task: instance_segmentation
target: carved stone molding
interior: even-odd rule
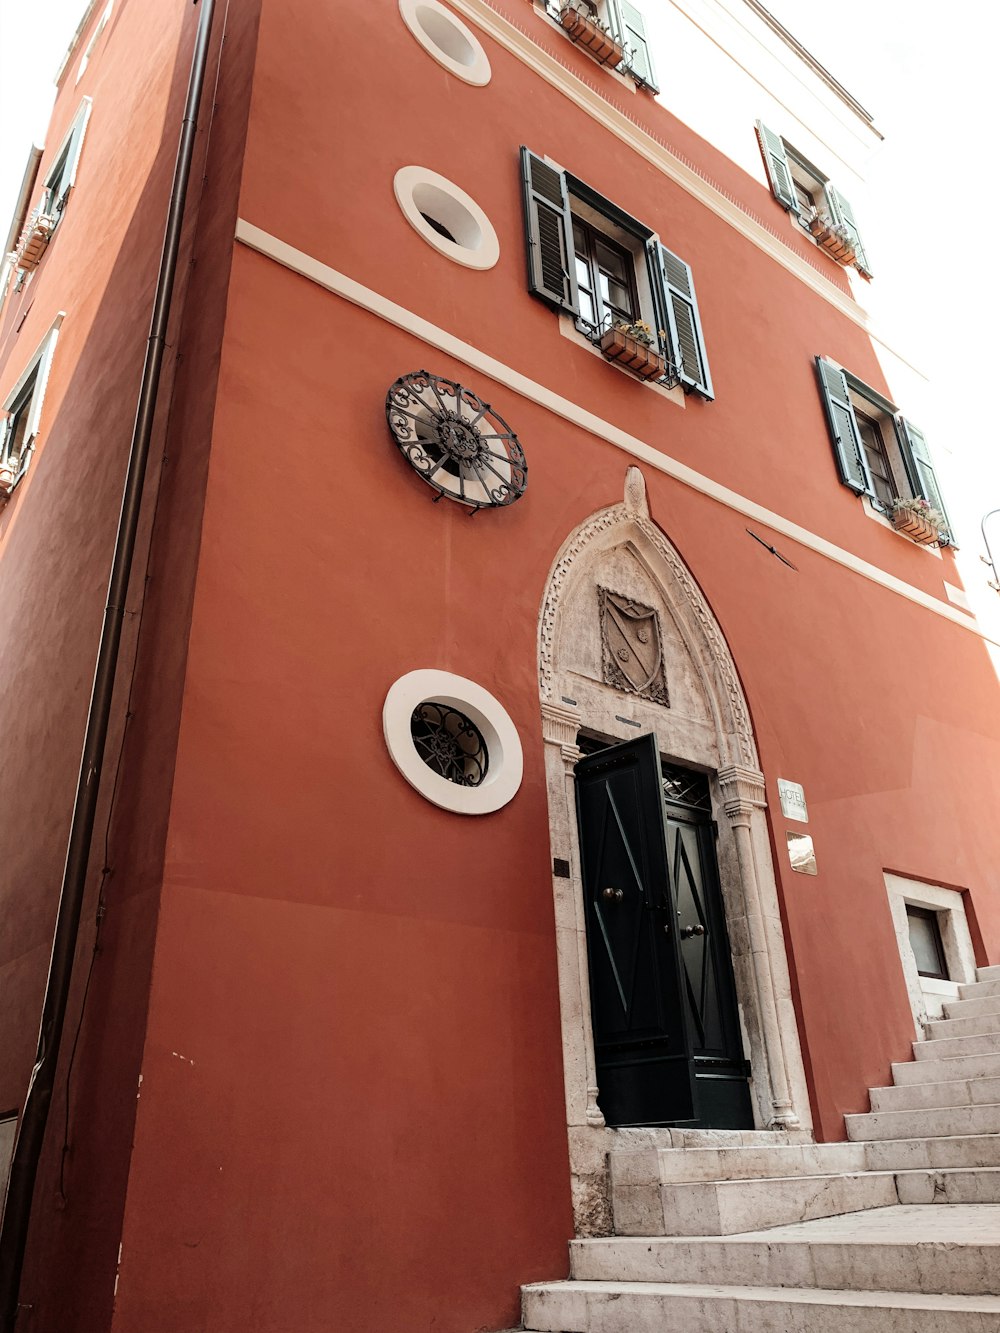
[[[764,775],[757,769],[739,765],[733,765],[718,771],[718,778],[722,793],[726,815],[734,822],[741,817],[748,820],[754,809],[766,808],[766,800]]]
[[[580,724],[578,711],[561,705],[545,701],[540,704],[543,723],[543,737],[545,741],[575,748],[577,735]]]
[[[643,538],[665,567],[670,579],[662,581],[666,597],[673,595],[679,610],[692,614],[715,676],[714,693],[728,714],[729,730],[738,753],[733,756],[750,769],[756,767],[757,757],[748,710],[731,655],[713,613],[676,549],[648,517],[644,482],[638,468],[630,467],[626,476],[626,498],[622,503],[598,512],[582,524],[562,547],[550,574],[540,617],[539,636],[539,668],[540,690],[543,701],[552,699],[555,669],[554,650],[560,604],[576,563],[589,547],[612,530],[621,528],[621,540]]]

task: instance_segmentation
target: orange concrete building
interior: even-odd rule
[[[18,1326],[38,1332],[469,1333],[518,1325],[520,1285],[566,1275],[566,1240],[619,1231],[607,1160],[617,1147],[836,1143],[922,1028],[1000,952],[997,677],[964,599],[930,450],[861,309],[870,274],[846,167],[816,162],[814,142],[876,144],[871,117],[751,0],[704,4],[719,32],[696,31],[687,0],[649,22],[621,0],[569,8],[522,0],[372,0],[356,7],[246,0],[214,15],[198,124],[66,1017],[26,1234]],[[64,65],[46,149],[29,165],[0,307],[2,675],[0,1108],[11,1143],[29,1084],[193,44],[201,6],[116,0],[90,7]],[[732,153],[680,96],[699,48],[734,49],[751,32],[761,71],[733,78]],[[779,83],[791,73],[810,88],[810,109],[781,123]]]

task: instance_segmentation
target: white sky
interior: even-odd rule
[[[990,401],[997,361],[991,336],[1000,311],[1000,279],[992,221],[1000,194],[995,177],[999,129],[996,53],[1000,50],[1000,5],[978,0],[837,0],[832,6],[793,0],[769,0],[769,10],[872,114],[885,139],[869,173],[870,198],[857,210],[863,230],[880,238],[869,250],[876,273],[870,304],[889,339],[910,347],[935,384],[929,420],[921,420],[931,442],[960,537],[964,577],[978,609],[1000,626],[1000,599],[984,589],[988,571],[978,561],[980,519],[987,510],[1000,506],[1000,433]],[[83,0],[0,0],[0,229],[7,232],[31,141],[42,143],[54,90],[52,79],[85,8]],[[987,530],[1000,561],[1000,513]],[[663,100],[669,106],[669,79],[663,77]],[[28,4],[38,21],[25,22]],[[645,0],[647,10],[663,0]]]

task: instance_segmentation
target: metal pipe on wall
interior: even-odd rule
[[[132,566],[176,270],[213,17],[215,0],[203,0],[194,46],[139,395],[90,704],[42,1012],[37,1051],[15,1143],[0,1231],[0,1333],[13,1333],[17,1319],[19,1291],[37,1172],[45,1135],[68,999],[90,855],[126,600]]]

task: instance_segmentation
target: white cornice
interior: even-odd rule
[[[878,585],[1000,647],[1000,642],[986,634],[971,615],[882,569],[721,484],[550,389],[404,307],[246,221],[238,219],[235,239],[271,260],[486,375],[548,411],[616,447],[629,456],[761,524]]]

